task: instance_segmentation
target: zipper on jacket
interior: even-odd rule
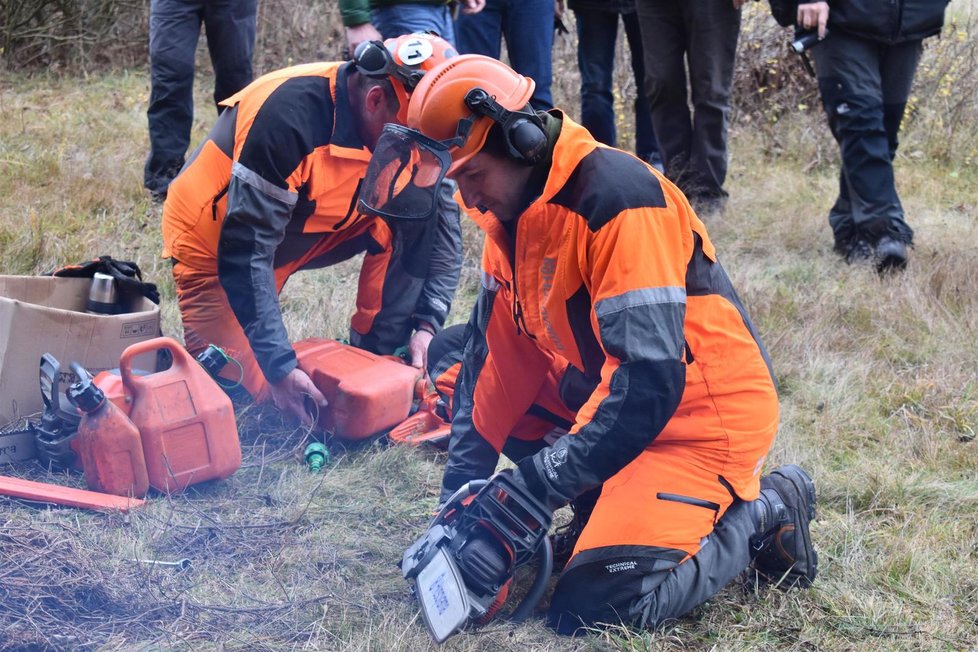
[[[517,236],[520,224],[518,222],[513,230],[512,237],[512,248],[510,256],[510,260],[513,274],[513,295],[512,312],[517,336],[524,334],[532,340],[538,339],[528,331],[525,320],[523,308],[519,298],[517,268]]]
[[[513,293],[514,297],[512,311],[513,317],[516,327],[516,332],[517,336],[524,334],[528,337],[533,340],[537,339],[534,335],[529,332],[526,325],[522,305],[519,299],[518,293],[514,282]]]
[[[360,178],[353,194],[347,213],[344,218],[333,226],[334,231],[341,229],[349,220],[353,214],[359,198],[359,193],[364,179]]]
[[[221,192],[216,195],[212,201],[212,220],[216,222],[218,218],[217,213],[218,209],[218,205],[221,199],[227,194],[229,186],[225,186]]]

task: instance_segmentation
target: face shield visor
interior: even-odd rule
[[[361,190],[358,204],[361,212],[392,219],[413,220],[428,219],[434,215],[439,194],[439,187],[452,163],[450,149],[457,141],[437,141],[427,137],[415,130],[394,124],[386,124],[372,155]]]

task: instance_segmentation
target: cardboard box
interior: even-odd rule
[[[32,432],[18,431],[0,434],[0,464],[30,459],[36,456],[34,436]],[[23,424],[22,420],[19,424]]]
[[[133,343],[159,336],[160,315],[158,306],[141,296],[127,298],[126,313],[114,315],[86,314],[85,309],[90,283],[88,278],[0,276],[0,427],[16,419],[38,413],[44,408],[39,386],[39,364],[42,353],[51,353],[62,365],[61,379],[62,389],[75,380],[69,369],[69,363],[78,361],[93,375],[103,370],[117,367],[122,352]],[[133,362],[135,367],[155,370],[155,357],[150,354]]]

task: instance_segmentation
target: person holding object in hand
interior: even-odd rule
[[[458,203],[443,201],[431,219],[377,219],[357,211],[357,199],[371,152],[386,122],[404,122],[409,94],[433,65],[457,54],[445,40],[424,33],[387,40],[362,43],[351,62],[323,62],[295,66],[267,74],[224,102],[226,108],[180,175],[174,180],[163,208],[163,256],[171,260],[186,346],[194,354],[214,343],[239,362],[242,370],[225,369],[224,374],[241,374],[243,388],[258,402],[271,400],[278,408],[308,423],[312,421],[306,401],[326,409],[326,400],[298,364],[282,318],[279,295],[290,276],[300,270],[327,267],[364,252],[354,314],[350,322],[349,343],[375,353],[388,354],[407,343],[413,365],[423,367],[428,343],[447,318],[462,264]]]
[[[767,582],[807,586],[817,577],[817,556],[808,533],[816,502],[814,482],[802,469],[791,464],[760,477],[777,429],[778,399],[768,357],[722,265],[705,227],[679,189],[648,164],[623,151],[603,145],[560,110],[534,111],[529,104],[535,83],[494,58],[464,54],[434,67],[421,81],[409,104],[407,127],[387,124],[374,152],[360,196],[364,211],[383,216],[407,186],[389,182],[384,170],[418,160],[429,197],[411,187],[412,206],[435,207],[438,177],[454,177],[470,216],[485,232],[480,293],[468,324],[441,331],[429,348],[429,370],[451,411],[451,435],[441,497],[444,502],[468,482],[491,477],[502,453],[517,463],[510,480],[548,512],[573,504],[576,527],[566,533],[565,564],[550,603],[547,623],[566,635],[620,623],[650,628],[689,612],[749,567]]]
[[[821,99],[833,135],[839,145],[841,160],[838,195],[827,217],[834,236],[834,248],[849,264],[871,264],[881,273],[906,267],[914,236],[897,192],[893,164],[898,145],[898,133],[922,51],[922,40],[941,31],[947,0],[896,0],[885,5],[868,0],[835,0],[798,3],[795,18],[797,28],[817,31],[821,44],[812,50]]]

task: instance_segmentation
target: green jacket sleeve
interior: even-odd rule
[[[351,27],[371,22],[371,18],[369,4],[368,0],[339,0],[339,4],[342,21],[345,27]]]

